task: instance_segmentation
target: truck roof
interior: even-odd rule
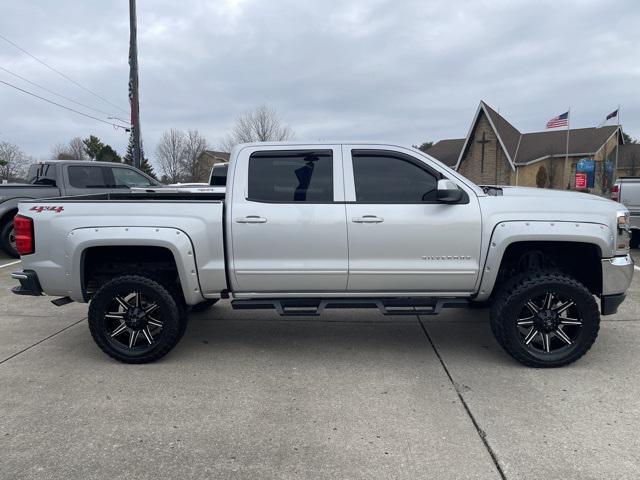
[[[118,162],[108,162],[88,160],[41,160],[34,162],[35,165],[48,164],[53,164],[51,163],[60,164],[86,164],[106,166],[112,166]],[[120,165],[124,165],[131,166],[130,165],[123,163]]]

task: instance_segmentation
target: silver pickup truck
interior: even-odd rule
[[[499,344],[518,361],[533,367],[556,367],[575,361],[589,349],[598,334],[600,316],[615,313],[632,279],[634,265],[629,253],[629,211],[619,203],[586,194],[523,188],[482,188],[418,150],[385,144],[255,144],[238,145],[231,154],[226,194],[132,193],[103,194],[22,202],[15,221],[16,241],[24,270],[12,275],[21,283],[12,290],[18,294],[60,296],[54,303],[90,302],[88,320],[90,331],[99,348],[119,361],[134,363],[150,362],[167,354],[177,343],[186,329],[189,308],[205,309],[221,298],[229,298],[234,309],[274,309],[282,315],[316,315],[329,308],[376,308],[388,315],[432,315],[447,307],[490,304],[490,325]]]

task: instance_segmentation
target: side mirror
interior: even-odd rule
[[[459,189],[455,183],[448,179],[442,179],[438,180],[437,187],[437,201],[441,203],[450,204],[459,202],[462,198],[463,194],[462,190]]]

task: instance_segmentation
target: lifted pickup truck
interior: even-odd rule
[[[93,162],[77,160],[69,161],[52,161],[36,163],[30,166],[27,176],[27,182],[23,184],[6,184],[0,185],[0,247],[4,252],[13,257],[19,256],[15,246],[15,233],[13,227],[13,218],[17,212],[19,202],[31,199],[60,197],[93,193],[122,191],[134,186],[147,187],[159,185],[157,181],[128,165],[108,162]]]
[[[634,266],[629,254],[628,210],[616,202],[585,194],[525,188],[482,188],[420,151],[387,144],[258,144],[238,145],[231,154],[226,194],[107,194],[21,203],[15,226],[24,270],[12,275],[21,282],[13,291],[20,294],[61,296],[53,303],[90,302],[88,320],[92,336],[102,351],[123,362],[140,363],[156,360],[171,351],[186,329],[188,307],[206,308],[221,298],[230,298],[233,309],[274,309],[282,315],[316,315],[329,308],[377,308],[387,315],[432,315],[447,307],[460,307],[472,303],[491,303],[490,323],[498,343],[518,361],[533,367],[554,367],[571,363],[586,353],[598,335],[600,315],[614,314],[631,282]]]

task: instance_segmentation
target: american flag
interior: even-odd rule
[[[555,128],[563,126],[568,126],[568,123],[569,111],[552,118],[548,121],[546,125],[546,129]]]

